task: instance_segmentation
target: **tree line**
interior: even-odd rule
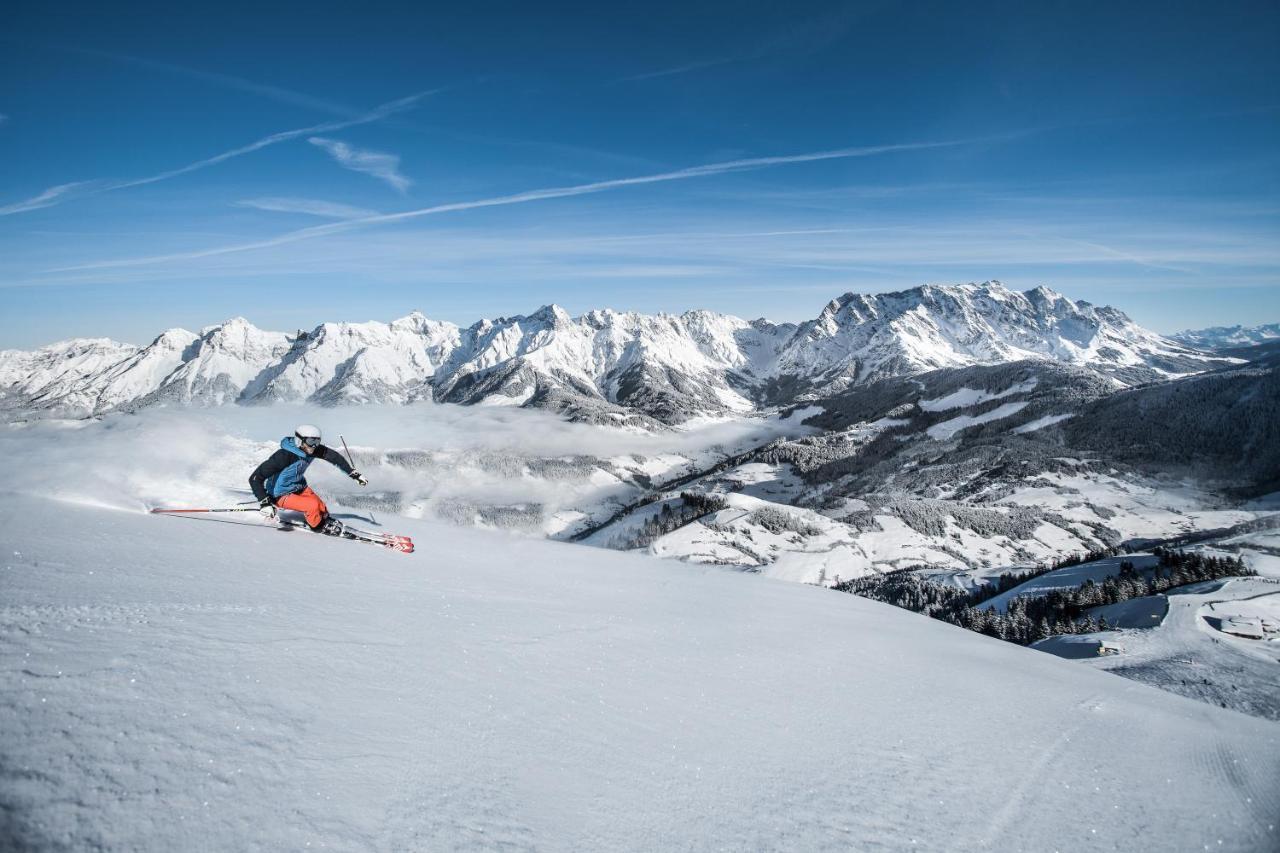
[[[610,547],[621,550],[646,547],[658,538],[705,516],[728,507],[728,502],[719,496],[690,492],[681,492],[679,503],[665,502],[660,511],[644,521],[639,528],[628,536],[615,536],[610,542]]]

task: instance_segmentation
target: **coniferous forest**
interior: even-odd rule
[[[1107,630],[1109,625],[1087,612],[1093,608],[1165,592],[1185,585],[1227,577],[1257,575],[1239,558],[1206,556],[1199,553],[1156,548],[1153,552],[1159,559],[1159,565],[1138,571],[1129,561],[1121,562],[1119,573],[1100,582],[1087,580],[1075,590],[1054,590],[1042,595],[1015,596],[1008,602],[1005,614],[981,605],[1035,577],[1060,568],[1114,556],[1114,552],[1097,552],[1019,573],[1003,573],[995,582],[971,591],[929,581],[910,568],[838,583],[835,589],[884,602],[996,638],[1024,645],[1056,635],[1086,633]]]

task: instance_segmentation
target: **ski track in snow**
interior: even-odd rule
[[[1273,849],[1280,775],[1280,725],[1208,706],[855,597],[754,576],[403,519],[382,519],[423,543],[413,557],[303,533],[162,518],[0,493],[7,525],[0,564],[0,802],[6,843],[55,850],[666,850],[953,850]],[[54,520],[71,535],[43,535]]]

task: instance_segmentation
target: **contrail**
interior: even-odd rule
[[[301,229],[264,240],[188,252],[102,262],[52,269],[45,272],[64,272],[148,265],[180,260],[190,260],[262,249],[312,239],[362,227],[391,223],[445,213],[591,194],[631,186],[690,179],[788,164],[860,157],[896,152],[951,147],[1003,139],[1008,136],[857,147],[790,155],[733,160],[653,174],[574,185],[533,190],[483,199],[438,205],[408,211],[370,216]]]
[[[239,147],[183,166],[138,179],[111,182],[85,181],[52,187],[32,199],[0,208],[0,215],[7,215],[56,205],[69,198],[82,197],[159,182],[208,167],[278,143],[318,133],[328,132],[377,121],[409,108],[425,97],[441,90],[437,89],[419,93],[381,105],[359,116],[276,133]],[[94,185],[94,188],[82,192],[70,192],[74,187]]]

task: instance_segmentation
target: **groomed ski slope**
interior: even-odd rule
[[[205,850],[1204,850],[1275,850],[1280,836],[1280,725],[1210,706],[853,596],[712,568],[401,519],[380,519],[420,544],[413,557],[313,535],[219,521],[172,518],[3,493],[3,559],[0,563],[0,798],[4,849]]]

